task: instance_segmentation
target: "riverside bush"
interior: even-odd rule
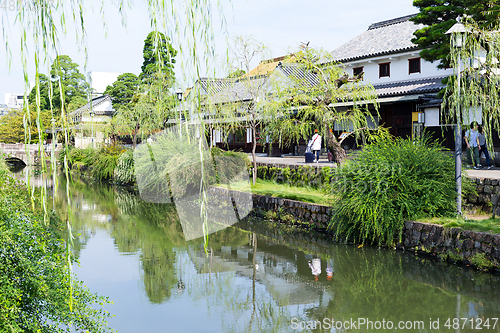
[[[59,221],[52,217],[52,227],[43,224],[43,213],[31,210],[30,194],[24,185],[15,180],[4,171],[0,171],[0,273],[0,332],[67,332],[69,324],[75,331],[100,332],[112,331],[105,325],[105,320],[110,315],[99,306],[108,303],[106,299],[93,294],[79,281],[74,278],[70,281],[66,256],[66,244],[51,230]]]
[[[119,157],[117,161],[116,167],[114,170],[114,179],[117,183],[122,184],[133,184],[135,181],[134,167],[134,163],[133,150],[127,150],[122,153]]]
[[[363,243],[367,242],[382,245],[392,245],[401,239],[404,220],[430,216],[452,216],[456,209],[456,199],[454,169],[454,161],[452,156],[444,154],[440,145],[425,137],[415,143],[408,139],[397,138],[380,140],[366,146],[355,159],[347,162],[334,173],[330,190],[340,199],[333,204],[334,213],[330,225],[336,232],[339,237],[348,237]]]
[[[126,150],[122,147],[117,145],[105,145],[98,149],[89,147],[83,149],[81,148],[71,148],[67,151],[62,152],[59,157],[59,161],[63,162],[65,156],[67,157],[68,163],[71,169],[86,172],[93,178],[97,180],[109,180],[113,178],[115,169],[118,162],[118,158]],[[65,164],[61,163],[61,167]]]

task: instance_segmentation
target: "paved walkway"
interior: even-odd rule
[[[305,163],[305,159],[304,156],[291,156],[285,155],[282,157],[269,157],[265,154],[257,154],[257,162],[260,163],[281,164],[294,165],[307,165],[322,166],[335,166],[335,163],[328,162],[326,156],[322,156],[319,162],[311,164],[309,163]],[[466,173],[472,178],[481,178],[500,179],[500,167],[495,167],[487,171],[486,168],[480,170],[468,169],[467,168]]]

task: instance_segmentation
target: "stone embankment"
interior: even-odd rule
[[[471,194],[466,198],[465,202],[471,205],[480,207],[483,211],[488,212],[492,212],[493,209],[496,209],[496,215],[500,215],[500,207],[498,207],[498,200],[500,193],[500,179],[480,178],[471,178],[472,183],[475,188],[476,192]]]
[[[500,269],[500,235],[489,234],[482,232],[467,231],[459,228],[445,228],[440,225],[410,221],[405,221],[404,226],[402,240],[397,246],[399,249],[427,255],[443,260],[448,260],[468,264],[482,268],[491,268]],[[291,227],[305,227],[310,231],[320,233],[329,233],[328,224],[333,212],[331,207],[281,198],[252,194],[253,209],[262,212],[273,212],[274,218]],[[237,202],[239,197],[250,195],[235,191],[231,191],[217,187],[213,194],[224,196],[234,197]]]

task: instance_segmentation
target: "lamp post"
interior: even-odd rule
[[[460,52],[458,51],[457,72],[457,83],[458,99],[457,97],[458,108],[456,129],[455,138],[455,173],[457,197],[457,214],[462,215],[461,199],[462,191],[461,166],[462,144],[461,118],[462,114],[460,103],[460,86],[461,64]],[[466,30],[463,24],[458,22],[445,33],[451,35],[451,46],[459,50],[462,48],[465,37]]]
[[[180,136],[182,136],[181,125],[181,117],[182,111],[181,104],[183,97],[183,92],[181,88],[178,88],[175,93],[176,93],[178,101],[179,101],[179,132]]]
[[[95,114],[93,110],[92,109],[89,113],[89,114],[91,118],[92,135],[91,140],[92,144],[92,148],[94,148],[94,133],[93,122],[93,118]]]

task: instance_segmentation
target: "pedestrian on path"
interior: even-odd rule
[[[470,128],[465,134],[465,140],[467,147],[466,152],[468,156],[468,161],[472,156],[472,163],[474,169],[479,169],[481,166],[479,160],[479,153],[480,149],[478,134],[478,125],[476,121],[472,121]]]
[[[490,156],[487,147],[486,140],[484,132],[482,126],[479,126],[478,129],[478,139],[480,150],[480,151],[484,153],[487,165],[487,168],[488,170],[492,168]]]
[[[319,161],[319,155],[321,148],[322,138],[318,133],[318,129],[315,129],[315,133],[312,138],[311,141],[312,141],[311,145],[311,149],[313,153],[316,157],[315,163],[318,163]]]

